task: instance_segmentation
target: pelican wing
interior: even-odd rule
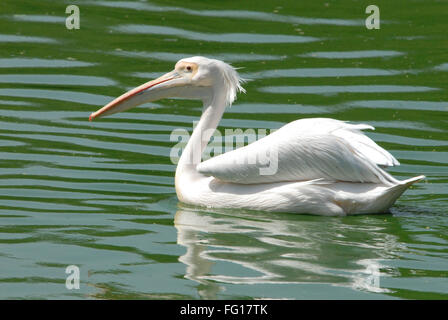
[[[353,182],[393,184],[398,183],[395,179],[379,167],[398,165],[398,161],[389,153],[363,134],[362,129],[375,129],[369,125],[359,124],[352,124],[332,119],[319,118],[315,119],[304,119],[291,122],[273,133],[249,145],[215,157],[200,163],[197,167],[198,172],[208,176],[212,176],[222,181],[243,184],[265,183],[287,181],[300,181],[318,179]]]

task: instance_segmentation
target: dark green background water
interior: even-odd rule
[[[448,298],[448,212],[447,208],[448,178],[448,72],[447,1],[374,1],[381,11],[381,30],[367,30],[364,24],[367,1],[198,1],[67,1],[1,0],[0,5],[0,298],[218,298],[348,298],[352,299],[401,298]],[[177,59],[193,55],[221,58],[239,68],[243,77],[253,79],[245,85],[247,90],[227,112],[220,128],[276,128],[298,118],[323,116],[375,125],[376,131],[367,134],[393,154],[403,164],[389,171],[401,179],[423,174],[428,178],[405,193],[393,207],[391,215],[333,218],[301,215],[191,209],[178,204],[174,189],[174,166],[169,159],[171,130],[181,127],[190,131],[202,108],[198,101],[164,100],[89,124],[88,115],[123,92],[172,69]],[[65,29],[65,7],[70,4],[78,5],[81,12],[81,30]],[[70,290],[65,288],[66,266],[78,265],[81,272],[81,290]]]

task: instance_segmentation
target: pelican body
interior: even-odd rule
[[[157,79],[146,83],[122,95],[91,115],[89,120],[126,110],[144,103],[170,97],[203,100],[202,115],[179,160],[175,176],[175,188],[179,200],[184,203],[212,208],[232,208],[325,215],[340,215],[385,213],[407,188],[425,177],[420,176],[400,182],[381,168],[400,164],[390,153],[363,134],[362,130],[375,128],[364,124],[353,124],[329,118],[302,119],[291,122],[273,133],[253,143],[202,162],[202,154],[219,123],[227,106],[233,103],[238,92],[246,92],[242,87],[243,81],[233,67],[219,60],[202,57],[192,57],[177,61],[174,70]]]

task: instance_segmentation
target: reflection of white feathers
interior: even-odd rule
[[[202,298],[216,299],[218,294],[227,288],[226,296],[234,290],[226,284],[257,285],[278,285],[285,284],[289,287],[296,285],[328,284],[327,289],[319,293],[322,299],[348,294],[347,297],[359,290],[366,292],[383,293],[391,292],[386,288],[381,287],[381,282],[391,271],[381,272],[381,269],[391,267],[381,263],[391,256],[395,256],[400,244],[398,238],[383,230],[384,224],[382,219],[375,219],[365,224],[347,223],[340,219],[332,219],[324,221],[320,219],[298,218],[291,215],[278,216],[268,213],[249,212],[218,209],[206,210],[181,205],[174,218],[174,225],[177,230],[177,243],[185,247],[187,251],[178,260],[186,265],[185,277],[201,284],[198,291]],[[276,298],[303,299],[310,298],[308,290],[279,290],[273,292],[258,290],[264,298]],[[335,247],[343,251],[343,255],[335,254]]]

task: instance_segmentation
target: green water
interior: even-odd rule
[[[252,298],[333,299],[448,299],[448,198],[448,141],[447,137],[448,83],[447,1],[376,1],[381,13],[381,30],[367,30],[364,25],[365,9],[370,1],[179,1],[66,1],[2,0],[0,4],[0,298],[76,299],[80,298],[209,299]],[[402,165],[388,170],[400,180],[422,174],[428,178],[406,192],[387,215],[334,218],[302,215],[196,209],[183,206],[177,200],[174,189],[174,166],[170,159],[172,129],[180,128],[192,130],[193,122],[200,117],[200,102],[170,99],[152,103],[89,124],[88,115],[123,92],[172,69],[176,60],[193,54],[222,59],[233,64],[245,78],[253,79],[244,86],[247,90],[227,112],[219,128],[272,129],[299,118],[326,117],[371,124],[377,129],[367,134],[399,159]],[[65,7],[70,4],[78,5],[81,13],[80,30],[65,29]],[[80,267],[81,289],[68,290],[65,285],[67,265]]]

